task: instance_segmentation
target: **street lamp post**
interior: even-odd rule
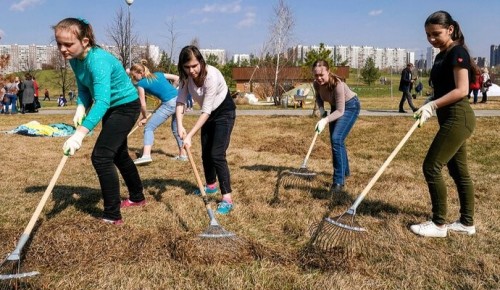
[[[131,45],[131,19],[130,6],[133,4],[134,0],[125,0],[128,6],[128,54],[129,70],[131,67]]]

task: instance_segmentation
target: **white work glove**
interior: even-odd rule
[[[80,149],[83,139],[84,138],[86,134],[78,131],[76,131],[71,137],[67,139],[63,146],[63,151],[64,155],[69,156],[73,156],[76,151]]]
[[[319,133],[318,134],[322,132],[326,126],[327,123],[328,125],[328,121],[327,118],[323,118],[321,119],[317,122],[317,123],[315,127],[315,131]]]
[[[76,129],[79,125],[81,125],[83,121],[86,116],[86,110],[84,106],[80,104],[80,105],[77,106],[75,114],[73,118],[73,122]]]
[[[431,117],[434,115],[437,108],[435,101],[431,101],[419,108],[414,114],[414,118],[420,121],[418,127],[421,127],[423,124],[425,122]]]

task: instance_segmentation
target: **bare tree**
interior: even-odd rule
[[[200,38],[196,37],[192,39],[190,43],[190,45],[194,46],[198,48],[200,48],[199,44],[200,45],[199,39]]]
[[[278,77],[280,69],[280,62],[285,50],[288,46],[293,34],[293,29],[295,25],[295,20],[292,11],[285,1],[286,0],[278,0],[277,4],[274,8],[274,12],[271,19],[270,30],[270,39],[268,43],[265,47],[275,56],[274,88],[274,100],[275,104],[279,105],[278,82]]]
[[[72,70],[69,64],[68,60],[62,57],[62,56],[59,52],[52,54],[50,61],[50,65],[53,69],[55,73],[56,77],[52,79],[52,83],[56,86],[61,89],[62,94],[65,96],[67,91],[76,86],[76,81]]]
[[[129,60],[129,48],[130,50],[132,59],[134,54],[134,46],[136,46],[138,38],[136,34],[132,33],[133,24],[126,14],[121,7],[116,13],[116,17],[113,21],[113,24],[107,30],[108,36],[117,48],[117,53],[122,63],[123,67],[127,67],[130,60],[130,63],[133,59]]]
[[[175,25],[175,21],[173,16],[167,24],[166,22],[168,34],[167,38],[168,40],[169,53],[168,58],[169,56],[167,67],[167,73],[170,73],[171,67],[172,67],[175,49],[175,44],[179,34],[176,32],[174,27]]]

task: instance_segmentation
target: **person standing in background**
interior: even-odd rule
[[[25,80],[22,83],[23,92],[22,101],[21,113],[23,114],[26,112],[35,112],[34,106],[35,86],[31,74],[27,73],[25,76]]]
[[[50,100],[50,95],[48,89],[45,89],[44,94],[44,99],[43,99],[44,101],[48,99],[49,102]]]
[[[399,104],[399,113],[407,113],[404,109],[404,103],[407,101],[412,111],[415,112],[417,109],[414,105],[412,100],[411,91],[413,84],[414,80],[412,77],[412,71],[413,65],[412,63],[408,63],[405,69],[402,70],[401,75],[400,81],[399,90],[403,93]]]
[[[39,86],[37,82],[35,77],[34,76],[32,77],[34,88],[34,93],[33,108],[32,112],[38,112],[38,110],[41,106],[39,100]]]
[[[482,68],[482,75],[481,73],[482,82],[481,86],[482,98],[481,103],[487,103],[487,93],[489,89],[489,86],[486,86],[485,84],[490,78],[489,73],[487,68]]]

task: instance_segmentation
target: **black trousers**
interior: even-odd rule
[[[102,130],[97,140],[91,156],[92,163],[97,173],[101,187],[104,204],[104,211],[103,218],[113,220],[121,219],[120,205],[121,201],[120,196],[120,192],[119,177],[116,169],[117,167],[124,180],[129,192],[130,200],[135,202],[144,200],[143,187],[137,168],[128,153],[127,136],[135,124],[140,113],[140,104],[138,100],[112,108],[107,111],[102,120]]]
[[[230,173],[226,158],[226,152],[230,143],[230,139],[236,116],[234,103],[228,91],[225,101],[216,109],[212,112],[209,118],[201,129],[202,158],[206,184],[211,184],[219,180],[219,186],[222,194],[232,193],[230,178]]]

